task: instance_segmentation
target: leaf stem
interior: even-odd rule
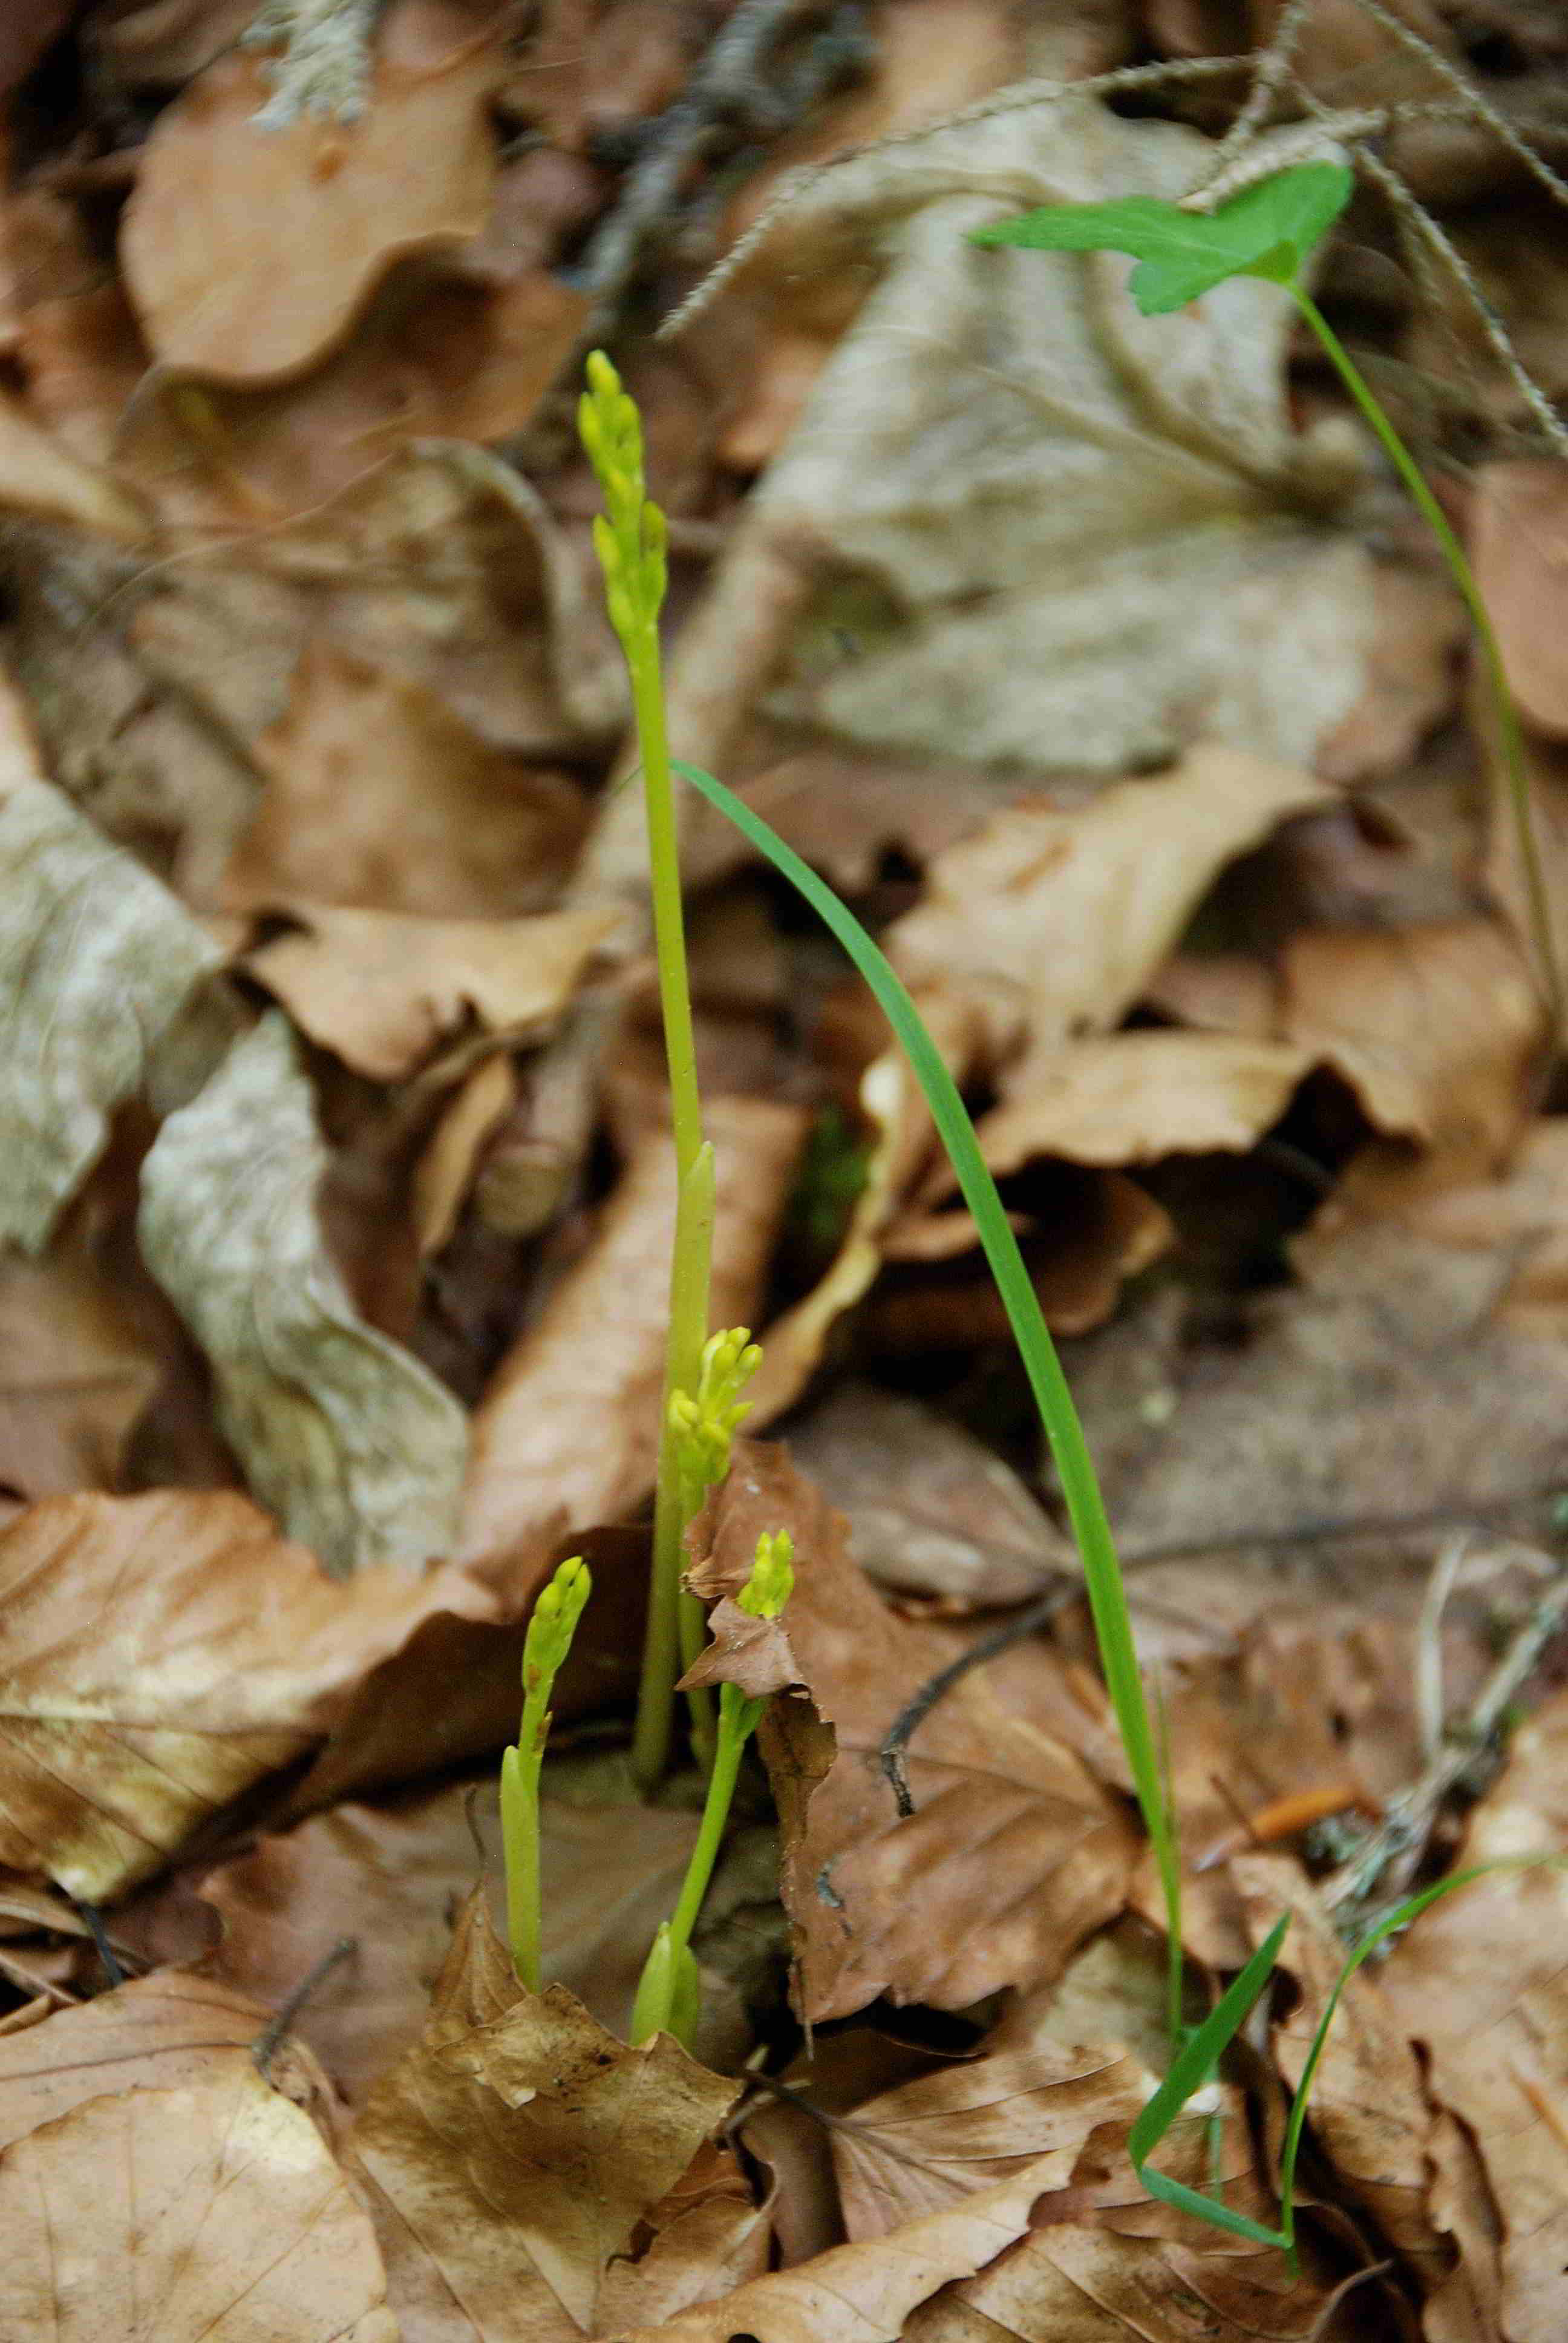
[[[1535,830],[1523,735],[1500,647],[1482,593],[1463,548],[1415,460],[1330,324],[1300,282],[1291,277],[1286,287],[1432,531],[1470,617],[1486,673],[1501,759],[1526,888],[1530,920],[1543,989],[1559,1041],[1565,1031],[1565,1001],[1553,928],[1549,897]]]

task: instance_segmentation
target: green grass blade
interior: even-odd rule
[[[1208,2081],[1269,1981],[1290,1923],[1288,1915],[1278,1923],[1179,2053],[1160,2087],[1146,2104],[1131,2129],[1127,2146],[1141,2183],[1152,2196],[1237,2235],[1265,2245],[1287,2247],[1290,2241],[1284,2229],[1271,2230],[1200,2192],[1148,2167],[1147,2159],[1160,2145],[1195,2091]]]
[[[1294,2220],[1293,2178],[1313,2080],[1342,1994],[1358,1967],[1392,1935],[1407,1926],[1440,1899],[1493,1872],[1549,1865],[1568,1865],[1568,1858],[1550,1852],[1538,1855],[1498,1858],[1450,1875],[1409,1897],[1374,1926],[1349,1955],[1332,1988],[1314,2034],[1295,2094],[1282,2150],[1281,2186],[1285,2244],[1293,2246]]]
[[[1158,1749],[1146,1703],[1121,1570],[1094,1469],[1068,1385],[1017,1242],[955,1082],[904,986],[875,942],[839,898],[766,823],[723,785],[696,767],[678,762],[673,768],[741,832],[815,909],[859,970],[889,1021],[920,1085],[971,1214],[1007,1312],[1052,1453],[1081,1560],[1103,1673],[1143,1818],[1160,1871],[1169,1933],[1168,2013],[1174,2039],[1181,2019],[1181,1875],[1173,1818],[1166,1803]]]

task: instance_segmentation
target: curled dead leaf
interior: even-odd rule
[[[145,1163],[138,1229],[146,1262],[199,1340],[215,1371],[218,1421],[259,1497],[333,1569],[346,1575],[363,1563],[393,1559],[416,1566],[449,1549],[467,1453],[467,1422],[457,1402],[420,1363],[360,1319],[325,1243],[313,1197],[328,1161],[297,1044],[280,1012],[271,1011],[230,1054],[194,1102],[166,1121]]]

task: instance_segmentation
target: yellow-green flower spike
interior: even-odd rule
[[[787,1530],[760,1534],[751,1572],[737,1600],[739,1608],[749,1615],[768,1620],[781,1614],[792,1593],[794,1584],[792,1539]]]
[[[591,1575],[581,1555],[563,1561],[537,1598],[525,1642],[523,1681],[525,1694],[529,1699],[548,1698],[550,1684],[568,1654],[579,1618],[591,1593]]]
[[[721,1480],[728,1470],[733,1436],[750,1406],[738,1396],[761,1363],[761,1347],[751,1341],[748,1328],[724,1330],[709,1338],[704,1347],[697,1393],[673,1392],[669,1403],[669,1423],[678,1446],[680,1468],[693,1512],[709,1488]]]
[[[645,495],[641,422],[636,404],[623,389],[616,369],[603,352],[594,351],[586,363],[588,387],[578,404],[579,437],[598,479],[607,508],[594,522],[594,543],[606,578],[607,604],[613,625],[628,649],[634,639],[654,627],[666,588],[668,533],[664,515]]]

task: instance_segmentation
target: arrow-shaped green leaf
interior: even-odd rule
[[[1232,276],[1248,275],[1283,283],[1296,277],[1308,255],[1349,200],[1354,175],[1343,165],[1322,162],[1300,165],[1249,187],[1209,215],[1183,210],[1172,202],[1141,194],[1105,203],[1048,206],[970,233],[975,244],[1041,249],[1122,251],[1141,262],[1129,282],[1132,297],[1146,316],[1173,311]]]

